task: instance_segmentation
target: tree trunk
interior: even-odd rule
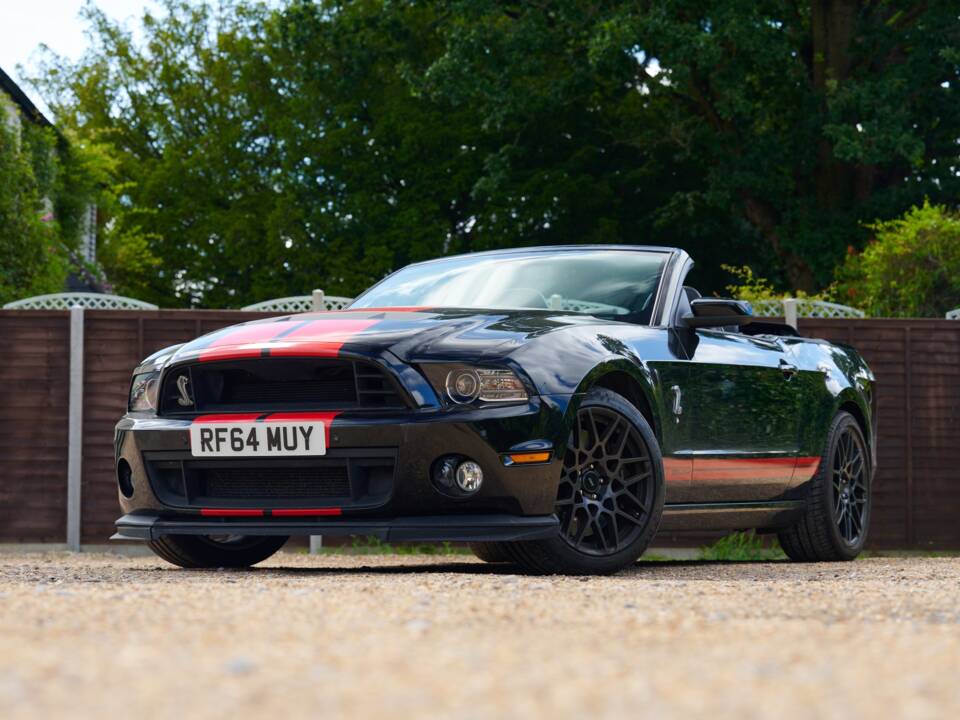
[[[811,25],[813,56],[813,88],[819,94],[822,119],[826,119],[827,96],[849,76],[852,57],[852,43],[856,32],[861,4],[859,0],[813,0],[811,8]],[[832,143],[823,136],[818,142],[816,152],[815,187],[818,207],[824,210],[833,210],[845,206],[853,196],[857,179],[856,168],[835,158]]]
[[[815,277],[810,266],[802,257],[788,249],[783,247],[778,229],[779,218],[775,209],[763,201],[748,193],[744,192],[741,196],[743,201],[744,213],[748,221],[755,226],[769,243],[783,264],[784,270],[792,289],[811,293],[816,291]]]

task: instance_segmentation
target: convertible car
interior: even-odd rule
[[[292,535],[369,535],[392,541],[464,541],[485,561],[511,563],[533,573],[611,573],[636,561],[659,529],[744,530],[776,533],[788,557],[802,561],[850,560],[861,551],[868,532],[875,453],[874,375],[853,348],[800,336],[787,325],[756,321],[747,302],[704,297],[684,283],[694,263],[682,249],[629,246],[573,246],[506,250],[451,257],[404,267],[368,290],[343,311],[289,315],[230,327],[148,356],[134,371],[127,412],[116,426],[116,469],[122,515],[114,538],[145,540],[160,557],[183,567],[248,566],[271,556]]]

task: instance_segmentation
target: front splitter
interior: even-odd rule
[[[252,521],[240,518],[174,518],[151,514],[127,514],[116,521],[117,532],[112,536],[111,540],[154,540],[165,535],[219,535],[228,534],[258,536],[296,535],[353,536],[372,536],[384,541],[403,542],[439,542],[443,541],[482,542],[530,540],[553,537],[560,531],[556,515],[540,516],[481,515],[414,516],[389,519],[357,519],[345,518],[329,519]]]

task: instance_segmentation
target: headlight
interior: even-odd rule
[[[528,394],[522,382],[512,371],[506,369],[458,368],[447,372],[445,384],[446,393],[452,402],[459,404],[466,404],[478,400],[486,402],[523,401],[528,400]]]
[[[155,410],[157,406],[160,372],[154,371],[133,376],[129,398],[129,410],[134,411],[142,411]]]

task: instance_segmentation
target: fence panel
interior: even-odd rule
[[[4,343],[0,358],[0,542],[47,542],[62,543],[66,541],[67,427],[69,356],[69,316],[67,311],[0,311],[0,337]]]
[[[953,437],[960,422],[960,328],[948,321],[911,319],[828,320],[800,319],[800,333],[853,345],[862,353],[877,377],[878,419],[878,468],[874,491],[874,514],[871,523],[870,546],[881,548],[960,548],[960,525],[956,518],[960,502],[960,445]]]
[[[125,410],[132,371],[140,360],[152,353],[167,346],[191,340],[199,335],[237,323],[269,316],[273,314],[235,311],[185,311],[170,310],[150,312],[130,311],[87,311],[85,315],[85,363],[82,506],[82,543],[103,543],[113,532],[118,509],[114,469],[113,427]]]
[[[874,548],[925,548],[960,549],[960,524],[955,520],[960,503],[960,445],[953,436],[960,425],[960,323],[945,320],[799,319],[801,334],[852,344],[862,352],[878,377],[878,470],[870,544]],[[65,538],[69,337],[69,312],[0,310],[0,331],[5,351],[0,367],[0,542],[63,542]],[[82,542],[102,543],[110,536],[118,510],[113,467],[113,425],[124,410],[131,371],[139,360],[154,351],[234,323],[273,315],[246,311],[86,311],[85,342],[82,501]],[[689,544],[694,536],[675,534],[672,541]]]

